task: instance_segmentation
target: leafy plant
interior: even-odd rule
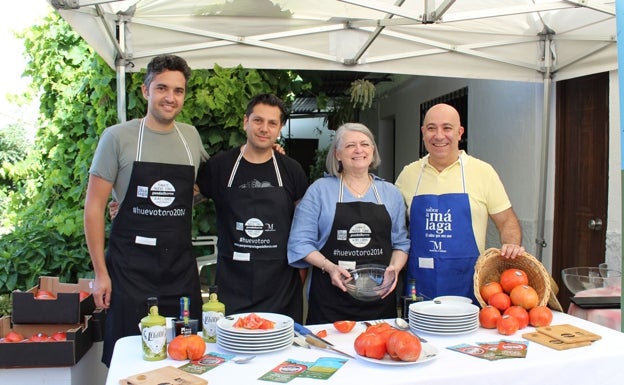
[[[10,197],[9,207],[12,232],[0,237],[0,293],[8,293],[17,288],[29,288],[35,285],[39,276],[46,275],[59,276],[63,282],[76,282],[78,278],[92,276],[90,259],[83,236],[83,206],[91,161],[101,133],[108,126],[117,123],[115,72],[53,11],[39,25],[26,30],[22,35],[29,58],[25,75],[32,77],[31,97],[38,97],[40,101],[39,120],[34,149],[30,158],[19,166],[11,166],[7,171],[22,181]],[[211,70],[194,70],[188,85],[186,102],[178,120],[193,124],[198,128],[207,152],[211,154],[240,145],[245,141],[242,120],[248,99],[258,93],[270,91],[290,103],[295,95],[310,87],[291,71],[259,71],[240,67],[226,68],[216,66]],[[128,119],[143,117],[147,107],[140,90],[144,74],[140,72],[127,76],[126,94]],[[210,202],[195,207],[193,234],[215,234],[214,205]]]
[[[6,315],[10,315],[12,311],[11,299],[11,295],[9,294],[0,294],[0,317],[2,317]]]

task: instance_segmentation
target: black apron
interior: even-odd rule
[[[142,119],[139,131],[137,153],[126,195],[113,222],[106,257],[106,263],[112,283],[111,307],[107,311],[103,356],[102,360],[108,367],[116,340],[125,336],[139,334],[138,322],[148,313],[146,299],[151,296],[157,296],[160,316],[179,317],[179,297],[190,296],[190,318],[200,319],[202,302],[200,285],[195,258],[192,252],[191,235],[193,190],[195,175],[192,156],[184,138],[176,126],[175,128],[188,155],[190,165],[180,165],[140,161],[144,123]],[[176,146],[172,151],[183,150]]]
[[[344,186],[341,178],[339,197],[336,207],[334,220],[328,240],[320,251],[331,262],[345,266],[350,264],[358,266],[371,263],[389,265],[392,252],[391,230],[392,226],[390,215],[382,203],[374,182],[372,187],[378,203],[366,202],[342,202]],[[397,314],[396,299],[392,293],[383,299],[369,302],[357,300],[347,293],[342,291],[333,285],[329,274],[322,273],[321,269],[314,267],[311,278],[307,324],[316,324],[329,323],[341,320],[353,320],[357,321],[387,318],[395,318]],[[361,255],[357,257],[339,256],[350,252],[356,252]]]
[[[250,312],[269,312],[287,315],[300,323],[303,316],[303,296],[301,279],[298,270],[289,266],[287,258],[287,243],[295,205],[283,185],[281,175],[274,154],[272,160],[278,183],[278,187],[242,188],[233,185],[234,179],[245,150],[243,147],[231,172],[224,200],[232,215],[222,232],[226,239],[219,239],[219,251],[216,275],[220,301],[225,304],[227,315]],[[259,180],[267,176],[257,175]]]

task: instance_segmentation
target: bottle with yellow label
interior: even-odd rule
[[[211,286],[210,291],[209,300],[202,305],[202,313],[203,337],[206,342],[216,342],[217,322],[225,316],[225,305],[221,302],[219,302],[217,294],[217,286]]]
[[[147,299],[148,307],[148,315],[142,318],[140,325],[142,340],[143,359],[149,361],[163,360],[167,357],[166,334],[166,318],[158,314],[158,301],[156,297],[151,297]]]

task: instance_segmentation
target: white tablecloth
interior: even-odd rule
[[[453,384],[472,385],[500,384],[511,385],[546,384],[584,384],[619,385],[624,384],[624,371],[622,367],[624,360],[624,334],[597,324],[562,313],[555,312],[552,325],[571,324],[603,337],[589,346],[559,351],[530,341],[526,358],[514,358],[491,361],[474,357],[447,349],[447,347],[463,343],[471,344],[502,340],[524,340],[520,335],[533,331],[533,327],[528,327],[511,336],[500,335],[495,330],[483,329],[468,334],[452,335],[421,334],[440,351],[438,357],[431,361],[408,366],[388,366],[366,362],[359,359],[350,359],[327,381],[299,378],[294,379],[288,383],[293,385],[304,384],[328,385],[339,384],[373,384],[377,385],[410,384],[444,385]],[[271,384],[257,379],[287,359],[313,361],[322,356],[341,356],[314,348],[308,349],[293,346],[285,350],[258,355],[252,362],[243,365],[227,362],[203,374],[209,385],[256,384]],[[150,362],[142,360],[141,342],[138,336],[122,338],[116,345],[106,384],[118,385],[121,378],[169,365],[180,367],[186,362],[169,360]],[[342,335],[330,325],[317,325],[307,326],[314,331],[325,329],[329,332],[327,338],[339,349],[354,355],[353,342],[355,338],[364,327],[359,323],[355,330]],[[218,349],[217,344],[207,344],[207,352],[225,352]]]

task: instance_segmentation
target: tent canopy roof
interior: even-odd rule
[[[596,0],[241,0],[49,0],[62,16],[112,67],[121,66],[127,71],[136,71],[146,66],[154,55],[172,53],[185,57],[192,68],[233,67],[239,65],[249,68],[348,71],[541,82],[549,73],[557,80],[617,69],[615,2]]]

